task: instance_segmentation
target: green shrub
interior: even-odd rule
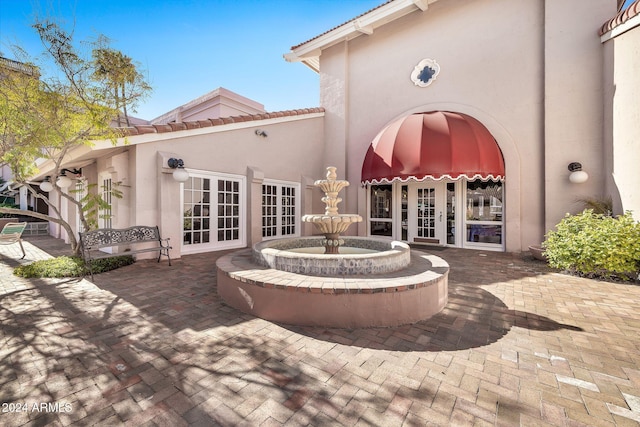
[[[550,266],[593,277],[616,278],[627,280],[635,279],[640,271],[640,223],[635,222],[630,212],[616,218],[595,213],[591,210],[587,210],[577,215],[567,215],[557,226],[555,231],[548,232],[543,246]]]
[[[20,266],[14,269],[14,275],[27,278],[49,278],[72,277],[81,277],[89,274],[89,270],[86,266],[82,258],[73,256],[63,256],[55,258],[36,261],[32,263]],[[134,259],[130,256],[121,256],[117,257],[101,259],[92,261],[92,268],[94,274],[100,273],[116,269],[133,263]]]

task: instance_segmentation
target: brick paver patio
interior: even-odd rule
[[[624,426],[640,424],[640,286],[602,282],[557,274],[535,260],[507,254],[450,249],[433,252],[450,262],[449,302],[444,311],[431,319],[411,326],[354,330],[290,327],[244,315],[222,304],[216,292],[215,261],[219,254],[188,255],[170,266],[146,261],[95,277],[95,283],[74,279],[25,280],[11,275],[19,261],[18,248],[0,246],[0,403],[0,426],[40,425],[253,426],[307,425],[324,426],[420,426],[429,425]],[[65,252],[58,239],[27,238],[25,262]]]

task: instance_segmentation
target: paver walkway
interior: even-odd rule
[[[222,304],[216,292],[215,261],[219,254],[190,255],[176,261],[173,266],[146,261],[95,277],[95,283],[73,279],[24,280],[10,274],[19,261],[11,246],[0,248],[0,403],[0,426],[40,425],[223,426],[335,426],[513,425],[536,426],[627,426],[640,424],[640,286],[609,283],[572,277],[552,272],[539,262],[508,254],[449,249],[434,252],[451,263],[449,302],[444,311],[429,320],[411,326],[352,330],[294,327],[275,324],[243,314]],[[51,238],[27,238],[27,261],[65,252],[59,241]]]

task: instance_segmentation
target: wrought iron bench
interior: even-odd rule
[[[20,247],[22,251],[23,255],[20,259],[24,259],[26,255],[22,242],[21,236],[27,226],[26,222],[19,223],[15,222],[9,222],[11,223],[6,223],[0,232],[0,244],[5,245],[19,243]]]
[[[80,241],[82,256],[89,269],[93,281],[92,261],[98,259],[152,252],[158,252],[158,257],[157,261],[160,262],[161,256],[167,256],[169,265],[171,265],[171,261],[169,251],[172,247],[168,244],[170,238],[162,239],[157,226],[135,226],[125,229],[114,229],[110,228],[94,230],[80,233]],[[99,250],[108,247],[127,247],[123,252],[113,253],[107,253]]]

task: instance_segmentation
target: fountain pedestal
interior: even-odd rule
[[[349,185],[349,182],[344,180],[337,180],[336,168],[331,166],[327,168],[326,180],[315,180],[314,185],[320,188],[324,191],[325,195],[322,199],[326,206],[324,215],[320,214],[303,215],[302,221],[312,223],[317,230],[325,236],[323,243],[325,248],[325,254],[339,254],[339,248],[343,243],[340,234],[347,230],[350,225],[362,221],[362,216],[355,214],[339,214],[337,206],[342,200],[337,194],[345,187]]]

